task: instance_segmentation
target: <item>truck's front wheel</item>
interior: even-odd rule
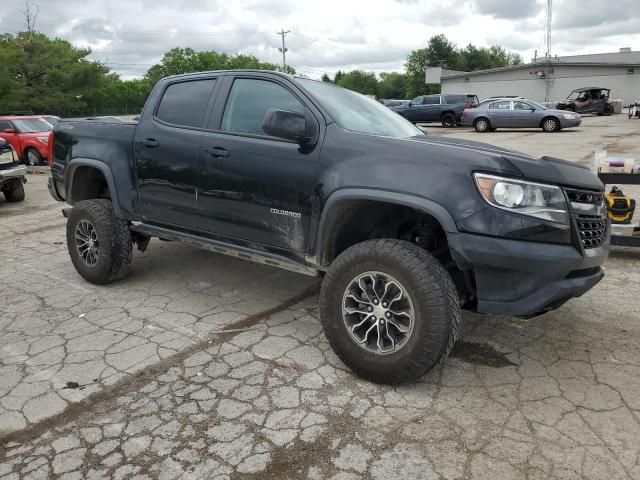
[[[431,369],[448,354],[455,340],[461,316],[456,288],[444,267],[426,251],[411,243],[398,240],[385,239],[362,242],[344,251],[333,263],[324,279],[320,296],[320,313],[325,333],[336,354],[358,375],[376,383],[396,384],[416,379]]]
[[[68,250],[73,264],[80,275],[88,281],[95,284],[105,284],[123,277],[127,274],[132,258],[132,241],[128,224],[114,215],[111,201],[103,199],[81,201],[74,205],[68,217],[66,233]]]
[[[21,177],[17,179],[13,179],[4,186],[2,190],[5,196],[6,201],[11,203],[23,201],[25,198],[25,192]]]

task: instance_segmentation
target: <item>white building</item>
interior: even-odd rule
[[[515,95],[541,102],[554,102],[565,98],[575,88],[590,87],[610,88],[611,92],[610,99],[621,99],[624,106],[640,99],[640,52],[625,48],[613,53],[554,57],[549,60],[543,58],[533,59],[531,63],[500,68],[468,72],[444,70],[439,67],[427,68],[426,84],[441,84],[441,93],[475,93],[481,100],[489,97]]]

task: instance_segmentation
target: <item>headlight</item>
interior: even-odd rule
[[[569,113],[565,113],[564,115],[563,113],[563,118],[568,120],[572,120],[577,118],[579,117],[575,114]]]
[[[48,144],[49,137],[47,136],[43,136],[45,137],[37,137],[37,139],[41,142],[45,144]]]
[[[476,173],[474,176],[476,184],[483,198],[492,206],[513,212],[567,225],[569,224],[569,215],[565,197],[561,189],[557,186],[541,184],[484,174]]]

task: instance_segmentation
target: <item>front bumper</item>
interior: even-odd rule
[[[560,124],[561,128],[566,128],[577,127],[581,125],[582,121],[583,120],[579,117],[576,119],[566,119],[564,117],[560,118]]]
[[[11,168],[5,169],[0,170],[0,183],[10,179],[17,178],[24,178],[27,173],[27,167],[23,165],[19,165]]]
[[[458,233],[449,235],[449,244],[455,260],[465,269],[471,269],[474,274],[477,298],[477,311],[481,313],[521,316],[534,316],[555,309],[571,298],[579,297],[598,283],[605,276],[601,266],[607,258],[609,249],[609,238],[601,247],[580,251],[573,245],[543,243],[504,239],[474,234]]]

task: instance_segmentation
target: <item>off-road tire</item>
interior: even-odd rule
[[[475,129],[478,133],[485,133],[492,130],[490,129],[492,128],[488,119],[482,117],[477,119],[476,119],[473,124],[473,125]]]
[[[543,132],[550,133],[555,132],[560,130],[560,122],[555,118],[551,117],[547,117],[542,120],[541,128],[542,127]]]
[[[321,320],[326,337],[339,358],[358,375],[372,382],[386,384],[398,384],[414,380],[433,368],[449,353],[455,342],[461,318],[457,289],[445,268],[428,252],[409,242],[392,239],[382,239],[362,242],[346,250],[335,259],[323,280],[319,303]],[[372,353],[358,345],[352,338],[344,321],[342,310],[343,295],[351,281],[358,275],[370,271],[377,271],[393,277],[403,284],[412,302],[415,314],[413,330],[406,342],[398,351],[383,355]]]
[[[25,158],[25,163],[29,165],[30,166],[36,166],[41,164],[43,159],[39,152],[35,149],[33,148],[29,148],[24,152]]]
[[[448,128],[452,128],[456,126],[456,119],[454,114],[450,113],[446,113],[442,115],[441,119],[441,123],[443,127]]]
[[[603,110],[602,114],[605,116],[610,116],[614,113],[614,109],[613,105],[609,104],[606,104]]]
[[[22,202],[25,198],[25,192],[23,183],[21,179],[14,179],[9,182],[3,186],[2,191],[4,194],[6,201],[11,203]]]
[[[84,279],[95,284],[105,284],[123,278],[128,272],[133,252],[131,235],[128,223],[116,217],[113,210],[111,201],[104,199],[83,200],[75,204],[68,216],[66,231],[68,251],[75,268]],[[76,245],[76,227],[82,220],[86,220],[94,227],[99,244],[99,251],[96,265],[88,265],[82,258]]]

